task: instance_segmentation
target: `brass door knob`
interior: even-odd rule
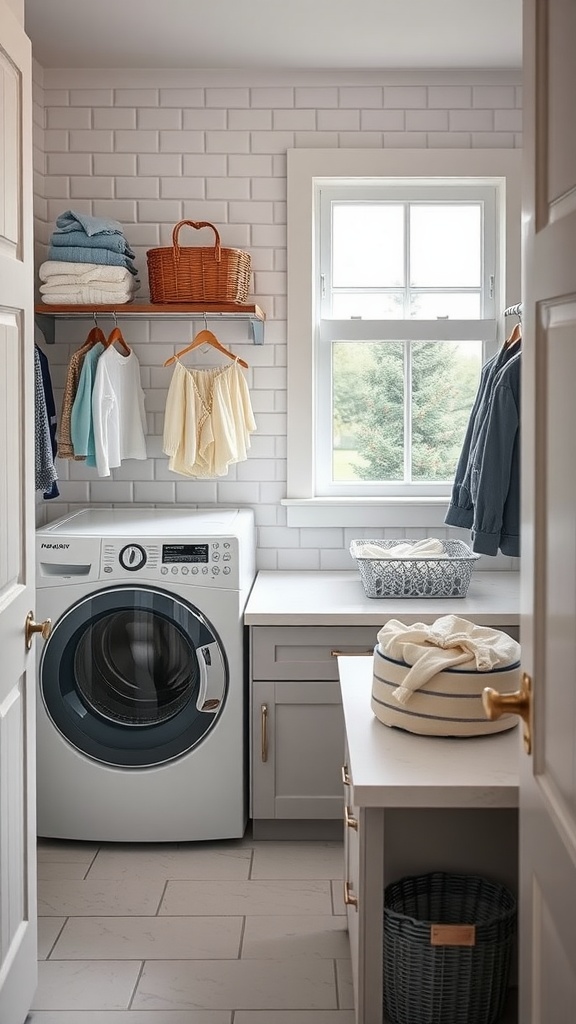
[[[515,714],[523,719],[523,728],[524,746],[527,753],[531,753],[531,746],[532,690],[532,679],[527,673],[523,673],[519,690],[511,693],[501,693],[494,689],[489,687],[484,688],[482,695],[482,702],[487,718],[493,720],[500,718],[503,714]]]
[[[34,634],[40,633],[43,639],[47,640],[50,635],[52,627],[51,619],[49,618],[40,623],[35,621],[33,612],[31,610],[26,617],[25,626],[25,636],[26,648],[30,651]]]

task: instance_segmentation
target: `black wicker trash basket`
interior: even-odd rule
[[[424,875],[407,877],[386,887],[384,897],[384,1017],[391,1024],[496,1024],[502,1015],[506,999],[517,913],[516,898],[506,887],[477,876],[436,872]]]

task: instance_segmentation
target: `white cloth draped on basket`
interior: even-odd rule
[[[407,625],[395,619],[388,620],[378,633],[378,642],[381,650],[391,658],[412,666],[400,686],[393,691],[393,696],[402,704],[406,704],[413,693],[425,684],[436,674],[454,666],[469,667],[470,671],[487,672],[514,664],[520,658],[520,644],[508,635],[491,626],[480,626],[452,614],[437,618],[433,624],[418,623]]]
[[[417,541],[400,542],[390,547],[386,548],[377,543],[364,543],[362,550],[362,557],[368,557],[374,559],[415,558],[446,558],[450,556],[445,552],[441,540],[434,538],[427,538]]]

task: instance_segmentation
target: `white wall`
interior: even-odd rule
[[[350,538],[363,532],[340,529],[288,529],[280,499],[286,495],[286,152],[287,148],[412,147],[417,171],[419,149],[430,147],[459,148],[521,147],[521,93],[519,72],[287,72],[283,73],[36,70],[37,210],[38,259],[42,259],[57,214],[69,208],[120,219],[134,251],[142,282],[141,299],[147,295],[146,249],[170,243],[172,227],[179,219],[208,220],[218,225],[224,245],[249,249],[254,265],[254,299],[267,313],[265,345],[252,346],[246,325],[221,324],[219,337],[250,363],[248,379],[258,427],[248,461],[232,467],[227,477],[212,481],[192,481],[169,473],[161,447],[164,405],[172,370],[162,368],[165,359],[189,340],[199,324],[122,321],[122,330],[139,357],[147,400],[150,458],[145,462],[127,462],[104,481],[81,463],[58,462],[61,500],[41,503],[39,519],[53,518],[72,507],[93,503],[211,504],[248,505],[255,507],[259,538],[258,567],[273,569],[354,568],[347,550]],[[58,400],[70,352],[83,341],[90,324],[60,321],[55,348],[47,348]],[[512,559],[483,559],[487,568],[512,567]]]

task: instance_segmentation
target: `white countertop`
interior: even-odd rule
[[[473,573],[467,596],[459,599],[402,599],[394,598],[374,599],[366,598],[358,572],[306,571],[259,571],[245,610],[244,620],[247,625],[374,625],[379,627],[391,616],[406,622],[420,621],[431,622],[441,615],[454,614],[471,619],[480,625],[517,625],[519,621],[519,572],[486,571]]]
[[[348,766],[353,792],[351,804],[362,807],[516,807],[518,803],[518,762],[522,755],[521,732],[519,728],[488,736],[464,738],[424,737],[388,727],[375,718],[370,706],[373,662],[372,657],[338,658],[348,751]]]

